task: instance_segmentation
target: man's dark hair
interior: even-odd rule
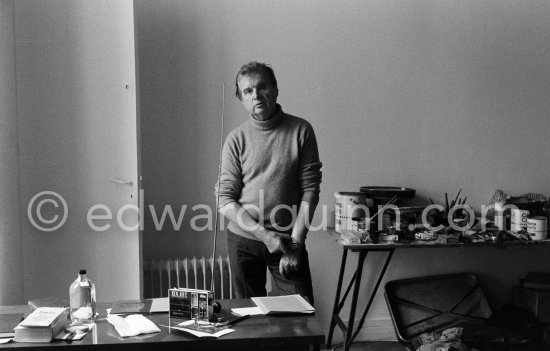
[[[251,62],[247,63],[242,66],[237,74],[235,81],[236,91],[236,96],[239,100],[243,100],[242,99],[241,93],[239,89],[238,82],[241,77],[256,73],[259,74],[264,74],[271,82],[274,87],[278,90],[277,81],[273,70],[268,64],[261,63],[254,61]]]

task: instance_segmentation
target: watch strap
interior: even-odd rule
[[[292,241],[294,242],[291,242],[290,246],[291,250],[302,249],[306,246],[305,245],[304,243],[300,243],[296,242]]]

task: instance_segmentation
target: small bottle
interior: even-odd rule
[[[75,325],[82,324],[93,323],[96,311],[96,297],[95,286],[93,282],[86,277],[86,270],[80,270],[77,279],[71,284],[69,289],[70,299],[70,312],[71,324]]]

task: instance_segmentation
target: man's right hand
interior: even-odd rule
[[[274,253],[281,252],[285,254],[290,250],[288,245],[291,241],[290,235],[271,231],[269,231],[265,236],[263,240],[264,243],[268,249],[270,253]]]

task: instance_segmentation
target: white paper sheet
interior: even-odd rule
[[[262,297],[251,297],[251,300],[262,310],[263,314],[286,314],[290,313],[305,314],[315,313],[315,309],[301,296],[297,293],[292,295]]]
[[[248,315],[252,316],[255,315],[261,315],[263,314],[260,308],[258,307],[249,307],[245,308],[234,308],[233,307],[232,312],[240,316]]]
[[[152,299],[152,304],[150,310],[151,313],[165,312],[169,312],[169,299],[170,298],[167,297],[163,298],[156,298]]]

